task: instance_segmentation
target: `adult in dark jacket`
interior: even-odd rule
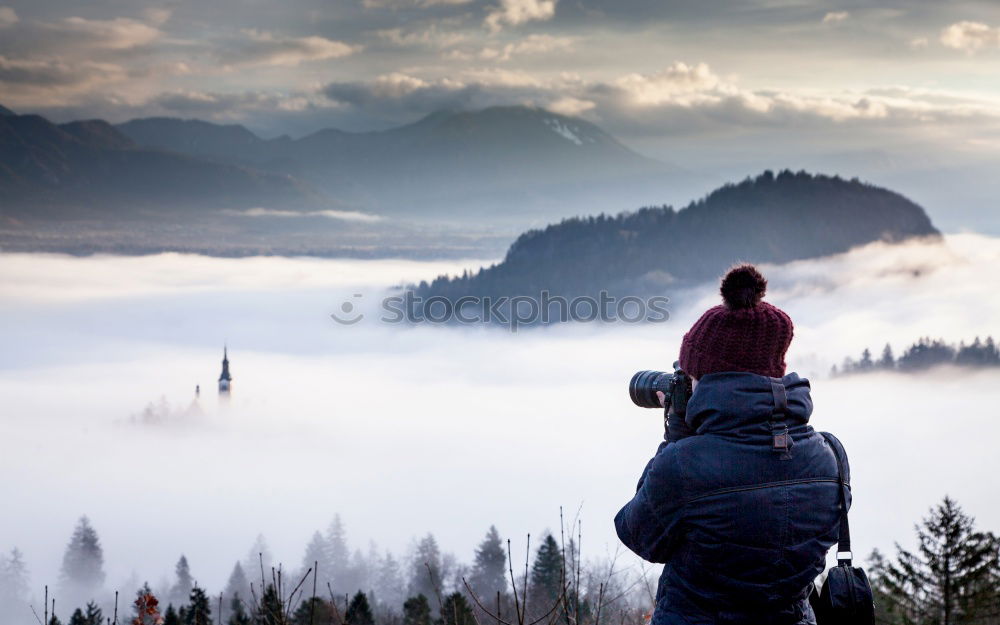
[[[828,442],[808,424],[812,408],[809,382],[794,373],[785,374],[784,357],[793,335],[792,321],[782,310],[762,301],[767,281],[749,264],[731,269],[722,282],[723,305],[708,310],[683,338],[680,366],[697,381],[683,419],[671,414],[665,439],[642,473],[635,496],[614,518],[618,535],[624,544],[647,561],[665,564],[658,587],[652,625],[799,625],[816,623],[807,599],[812,582],[824,570],[826,552],[837,543],[839,524],[839,486],[836,460]]]

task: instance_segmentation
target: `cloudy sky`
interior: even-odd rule
[[[1000,6],[993,2],[889,0],[876,7],[870,2],[795,0],[696,1],[572,0],[220,0],[211,2],[128,0],[0,0],[0,75],[0,102],[16,110],[40,112],[58,120],[97,116],[119,122],[137,116],[165,115],[244,123],[262,135],[301,134],[331,126],[352,130],[377,129],[408,122],[443,107],[474,108],[497,104],[531,104],[586,117],[646,154],[727,177],[771,163],[759,154],[796,154],[793,165],[866,175],[894,184],[893,172],[906,171],[920,200],[921,171],[958,167],[968,175],[971,165],[1000,156],[1000,83],[995,79],[1000,57]],[[948,179],[952,188],[969,187],[968,179]],[[980,201],[994,191],[979,187]]]

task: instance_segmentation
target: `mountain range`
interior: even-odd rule
[[[680,183],[695,184],[678,168],[641,156],[590,122],[530,107],[510,106],[473,111],[438,111],[412,124],[381,131],[359,132],[325,129],[295,140],[287,136],[264,140],[244,127],[170,118],[137,119],[115,127],[138,145],[218,162],[288,174],[324,192],[337,208],[403,217],[457,220],[486,218],[523,224],[528,220],[542,222],[560,217],[658,201]]]
[[[76,219],[95,215],[111,219],[198,219],[251,209],[274,211],[332,210],[398,218],[414,222],[491,224],[516,230],[569,216],[663,201],[664,197],[686,196],[705,183],[676,167],[639,155],[590,122],[531,107],[512,106],[470,111],[439,111],[407,125],[380,131],[352,132],[329,128],[301,137],[261,138],[243,126],[170,118],[144,118],[113,125],[99,119],[56,124],[36,115],[21,115],[0,107],[0,213],[3,217]]]
[[[0,197],[3,217],[21,219],[41,218],[78,219],[90,216],[112,216],[125,219],[148,218],[174,220],[188,217],[201,211],[246,207],[272,203],[295,209],[320,208],[326,204],[322,195],[287,175],[206,160],[182,154],[139,146],[110,124],[99,120],[80,121],[56,125],[37,115],[2,114],[0,118]]]

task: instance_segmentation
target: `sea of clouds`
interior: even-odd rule
[[[352,545],[366,549],[369,539],[403,557],[415,537],[433,531],[443,546],[466,562],[490,523],[511,539],[559,528],[559,506],[582,511],[585,556],[603,556],[617,549],[611,518],[632,493],[636,479],[663,432],[660,414],[630,404],[625,385],[635,369],[670,367],[684,332],[705,308],[718,303],[717,285],[707,284],[683,294],[669,321],[658,324],[575,324],[510,333],[502,328],[408,326],[381,324],[371,315],[352,327],[335,324],[328,315],[349,300],[370,311],[388,287],[480,265],[481,261],[443,262],[326,260],[309,258],[224,259],[172,254],[136,257],[0,254],[0,474],[0,551],[17,545],[26,555],[35,588],[55,583],[63,549],[77,517],[87,513],[102,538],[110,589],[135,576],[155,583],[168,575],[181,552],[187,555],[197,580],[216,592],[261,532],[278,560],[297,566],[310,534],[341,514]],[[797,326],[788,366],[813,379],[815,427],[836,433],[848,447],[854,474],[853,538],[859,553],[912,542],[913,524],[947,493],[956,498],[987,529],[1000,530],[997,388],[1000,372],[945,368],[918,375],[886,373],[830,378],[829,367],[869,346],[877,355],[887,341],[898,351],[925,334],[953,341],[1000,333],[1000,298],[994,274],[1000,263],[1000,238],[958,233],[939,243],[875,244],[835,257],[764,268],[770,280],[769,300],[788,311]],[[218,404],[215,389],[224,341],[228,344],[235,391],[227,409]],[[151,402],[162,423],[143,423],[142,412]],[[195,384],[203,391],[193,410]]]

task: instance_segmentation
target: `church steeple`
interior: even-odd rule
[[[232,382],[232,378],[229,371],[229,363],[227,353],[227,346],[224,346],[224,356],[222,362],[222,371],[218,381],[218,387],[220,396],[229,397]]]

